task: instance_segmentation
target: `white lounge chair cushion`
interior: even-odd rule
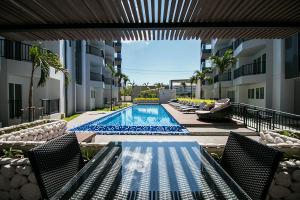
[[[195,111],[196,114],[206,114],[210,113],[210,111],[200,110]]]

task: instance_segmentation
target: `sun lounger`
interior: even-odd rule
[[[210,110],[199,110],[195,111],[199,119],[208,119],[219,120],[226,119],[229,117],[230,113],[230,99],[226,98],[227,99],[222,99],[215,102],[215,106]]]

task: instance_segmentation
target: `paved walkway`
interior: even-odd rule
[[[70,129],[84,124],[97,119],[102,117],[105,116],[111,112],[99,111],[87,111],[89,112],[85,112],[77,117],[73,119],[67,123],[67,128]]]
[[[206,121],[202,121],[198,120],[198,116],[195,114],[189,114],[183,113],[177,110],[168,104],[162,104],[162,105],[177,121],[177,122],[186,127],[207,127],[226,126],[243,126],[242,124],[234,122],[235,121],[223,122],[218,122]]]
[[[89,111],[80,115],[67,123],[67,129],[71,129],[89,122],[105,116],[112,112],[96,111]],[[95,133],[85,133],[83,134],[76,134],[77,138],[79,142],[91,142],[95,135]]]

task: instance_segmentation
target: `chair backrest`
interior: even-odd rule
[[[252,199],[265,199],[269,187],[283,154],[279,151],[273,148],[267,146],[251,139],[231,131],[228,140],[226,144],[221,162],[222,166],[227,172],[245,191]]]
[[[224,98],[226,99],[220,99],[215,102],[217,103],[229,103],[230,101],[230,99],[228,98]]]
[[[32,149],[28,153],[29,158],[34,172],[41,191],[42,197],[45,199],[49,199],[71,179],[84,165],[84,162],[76,136],[73,132],[54,139],[44,144]]]

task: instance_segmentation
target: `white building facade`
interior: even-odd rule
[[[121,51],[120,42],[107,42],[99,41],[95,42],[85,41],[44,41],[39,43],[43,48],[51,50],[59,56],[61,62],[68,70],[71,76],[71,80],[66,87],[64,76],[61,72],[56,73],[51,69],[49,78],[44,87],[37,87],[40,74],[40,70],[38,68],[34,74],[33,105],[35,108],[35,119],[39,118],[42,114],[46,117],[51,118],[60,118],[66,115],[70,115],[75,113],[102,107],[110,101],[110,86],[112,83],[112,97],[116,103],[118,100],[118,85],[115,78],[111,79],[111,74],[105,64],[110,63],[115,67],[115,44],[118,43],[118,49],[120,55]],[[0,124],[4,126],[20,123],[27,120],[28,110],[28,96],[32,65],[29,53],[32,42],[16,42],[7,40],[4,38],[0,38],[0,91],[1,95],[0,102]],[[118,69],[121,70],[121,63],[118,59],[119,64]]]
[[[208,75],[213,79],[213,83],[203,82],[202,87],[203,94],[202,98],[211,98],[215,99],[219,98],[219,86],[221,81],[221,98],[229,98],[233,101],[282,111],[292,113],[300,114],[300,97],[299,90],[300,86],[299,61],[299,33],[291,38],[267,40],[259,39],[246,40],[242,39],[234,40],[223,40],[215,39],[211,41],[211,54],[214,55],[222,56],[227,49],[233,49],[234,56],[237,58],[236,64],[230,68],[223,74],[219,74],[218,69],[213,69],[213,73]],[[200,91],[200,84],[198,81],[197,90]],[[200,95],[196,93],[196,97],[200,98]]]

